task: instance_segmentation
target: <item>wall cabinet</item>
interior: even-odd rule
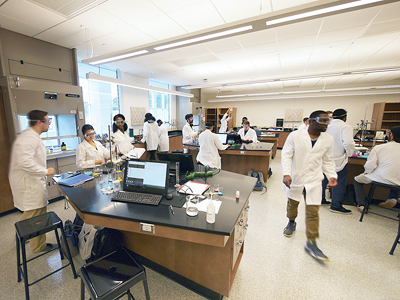
[[[214,128],[213,132],[214,132],[218,133],[221,126],[219,115],[222,115],[226,113],[229,108],[227,107],[225,108],[208,108],[207,107],[205,116],[206,118],[206,122],[212,122],[214,126]],[[236,124],[236,108],[233,108],[232,117],[232,119],[228,121],[228,130],[233,128]]]
[[[374,106],[372,116],[373,123],[370,130],[386,130],[391,128],[395,126],[400,126],[400,102],[382,102],[380,103],[375,103]]]

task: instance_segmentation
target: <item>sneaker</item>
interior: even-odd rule
[[[284,236],[289,237],[291,237],[296,229],[296,222],[292,223],[293,222],[289,222],[287,226],[284,229],[284,233],[283,231]]]
[[[42,252],[46,252],[51,250],[56,247],[54,246],[56,245],[54,245],[50,243],[46,243],[46,245],[43,250],[39,251]]]
[[[316,241],[312,241],[308,239],[305,247],[305,251],[311,255],[314,258],[321,261],[329,261],[328,257],[317,247]]]
[[[379,206],[386,208],[390,208],[389,209],[394,207],[397,203],[397,199],[393,199],[395,198],[391,199],[387,199],[385,202],[379,203]]]
[[[364,206],[357,206],[358,211],[360,211],[362,213],[364,209]]]
[[[330,206],[331,202],[332,201],[322,200],[321,204],[324,205],[328,205],[329,204]]]
[[[347,214],[352,214],[352,211],[344,208],[345,207],[336,208],[332,208],[331,206],[330,211],[334,213]]]

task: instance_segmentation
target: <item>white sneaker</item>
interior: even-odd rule
[[[362,213],[364,209],[364,206],[357,206],[357,209]]]
[[[397,199],[393,199],[395,198],[391,199],[387,199],[385,202],[379,203],[379,206],[386,208],[390,208],[389,209],[394,207],[397,203]]]

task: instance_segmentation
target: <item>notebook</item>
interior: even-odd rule
[[[141,160],[135,159],[137,160],[128,160],[125,169],[123,183],[123,190],[127,192],[134,192],[141,193],[162,195],[166,195],[168,191],[168,173],[169,167],[168,162],[153,161]]]
[[[93,176],[89,176],[85,174],[81,174],[79,175],[65,179],[60,179],[58,182],[59,184],[71,187],[75,187],[76,186],[84,183],[93,179],[94,178]]]

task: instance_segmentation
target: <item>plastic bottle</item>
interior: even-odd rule
[[[66,150],[66,145],[63,141],[61,145],[61,150],[64,151]]]
[[[210,200],[209,205],[208,203],[207,210],[206,219],[207,223],[211,223],[209,224],[215,223],[215,206],[212,200]]]

